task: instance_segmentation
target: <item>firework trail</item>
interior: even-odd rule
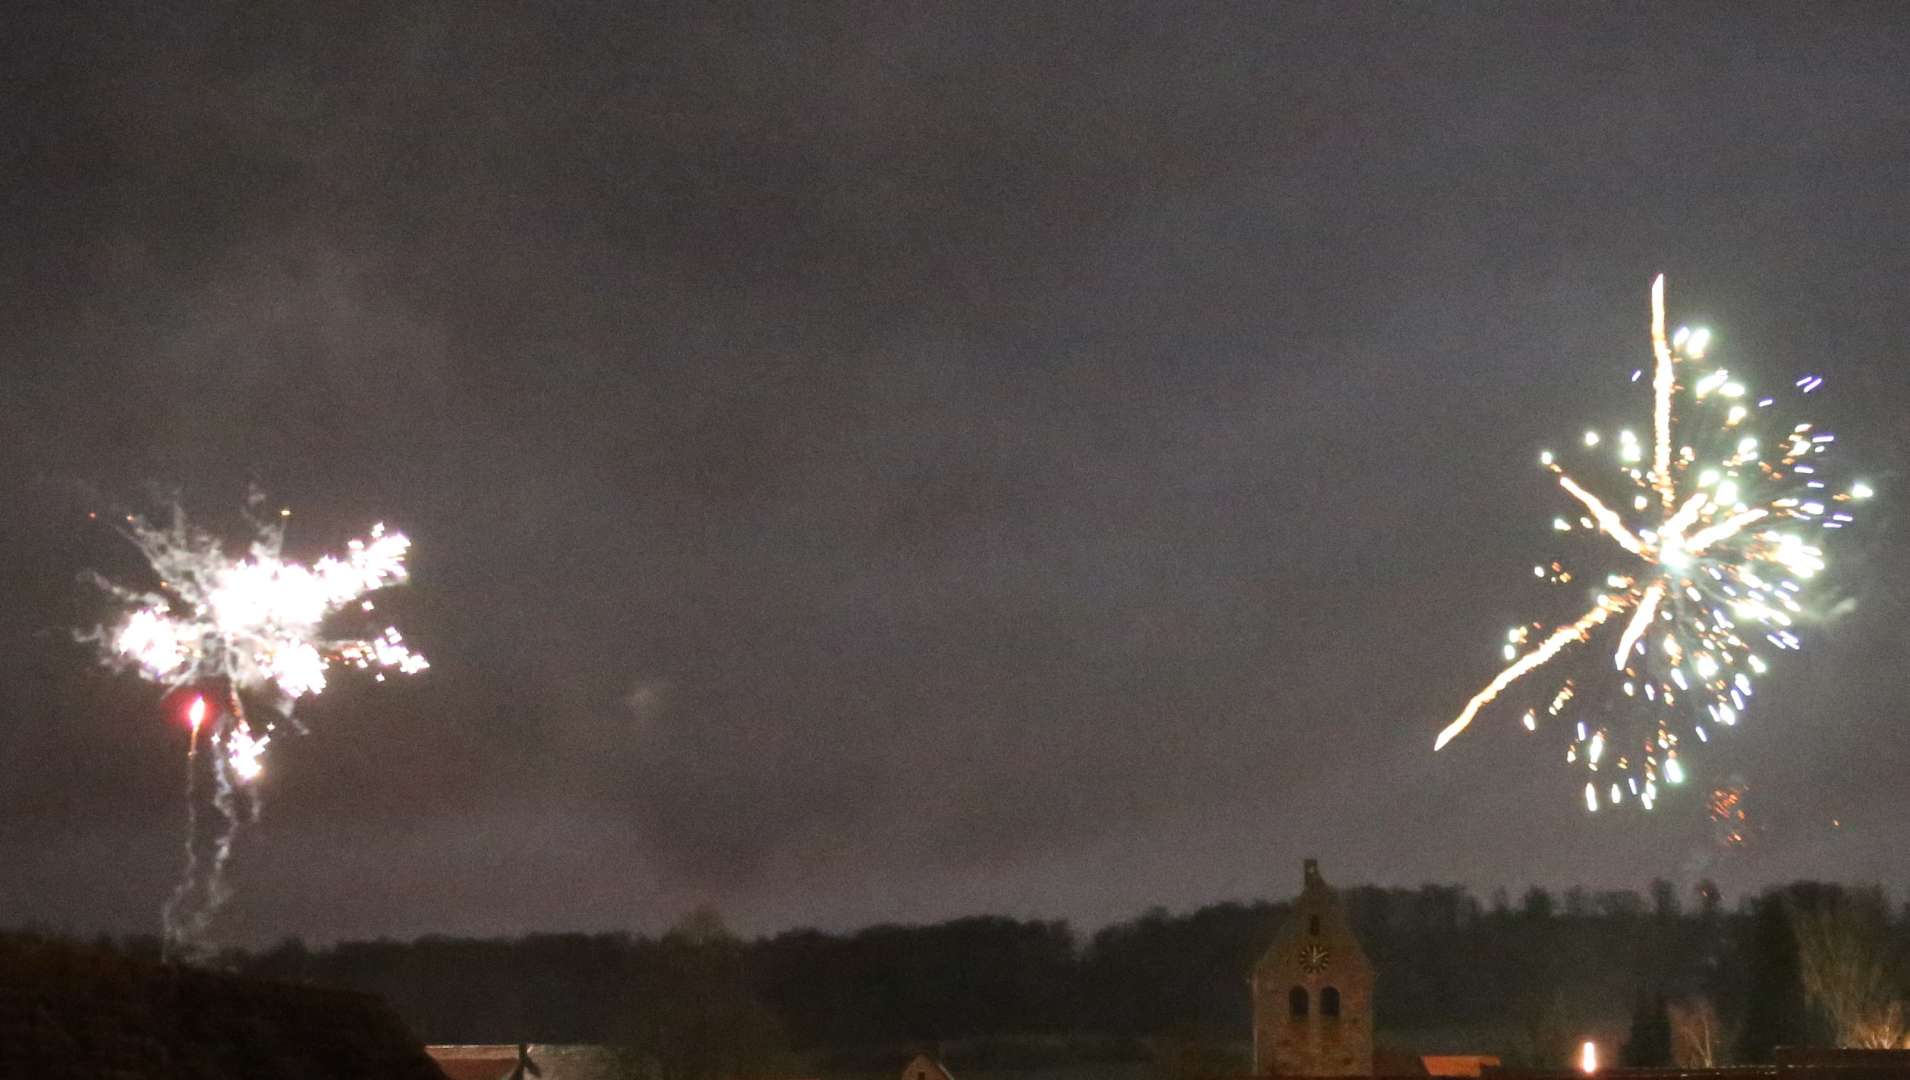
[[[1619,615],[1607,677],[1628,700],[1599,725],[1576,721],[1566,749],[1567,764],[1582,764],[1591,774],[1583,791],[1588,811],[1633,796],[1648,810],[1660,795],[1659,783],[1681,784],[1687,776],[1680,753],[1709,740],[1713,727],[1732,727],[1744,713],[1768,664],[1756,649],[1796,650],[1806,585],[1826,564],[1812,532],[1841,529],[1853,520],[1847,505],[1873,494],[1864,483],[1833,491],[1819,469],[1836,438],[1806,422],[1786,426],[1764,422],[1777,399],[1755,398],[1725,369],[1705,366],[1710,332],[1683,328],[1667,336],[1662,275],[1651,288],[1652,428],[1649,448],[1628,429],[1615,439],[1617,472],[1628,489],[1626,500],[1610,503],[1573,478],[1550,450],[1539,457],[1578,512],[1553,519],[1555,531],[1600,536],[1623,556],[1581,616],[1550,631],[1528,648],[1537,623],[1510,629],[1503,652],[1510,663],[1436,736],[1435,751],[1444,747],[1514,683],[1595,636]],[[1543,710],[1546,719],[1559,717],[1579,691],[1579,679],[1566,678]],[[1557,561],[1533,568],[1536,577],[1562,586],[1575,574]],[[1793,385],[1803,395],[1817,390],[1824,380],[1806,375]],[[1521,717],[1526,731],[1538,730],[1541,710],[1533,708]],[[1583,445],[1595,449],[1605,440],[1588,430]]]
[[[208,710],[205,699],[196,695],[186,709],[191,732],[186,765],[186,796],[185,865],[180,881],[162,908],[162,923],[166,930],[165,942],[170,949],[175,937],[173,927],[180,925],[182,913],[190,902],[198,877],[198,829],[197,792],[199,767],[198,760],[198,738]],[[197,932],[186,936],[196,938]]]
[[[79,634],[99,647],[103,661],[116,669],[133,667],[143,679],[174,690],[197,689],[186,712],[191,731],[187,762],[187,832],[184,877],[162,908],[167,955],[189,955],[230,893],[224,875],[240,824],[257,820],[262,800],[255,784],[279,719],[291,722],[294,702],[324,690],[328,668],[341,665],[372,671],[381,682],[389,670],[411,675],[429,666],[424,657],[410,650],[394,627],[367,638],[330,635],[325,623],[348,607],[367,614],[375,609],[367,594],[407,581],[408,538],[376,525],[366,539],[352,540],[343,558],[328,555],[307,566],[282,557],[285,511],[274,522],[250,519],[253,535],[244,557],[232,557],[218,538],[192,527],[176,507],[165,526],[133,514],[122,531],[147,560],[158,587],[134,588],[96,577],[96,583],[122,606],[118,621]],[[198,809],[199,773],[208,767],[213,777],[212,804],[221,821],[203,860]],[[264,703],[273,719],[256,726],[247,715],[247,698]],[[211,750],[209,767],[200,764],[201,738]]]

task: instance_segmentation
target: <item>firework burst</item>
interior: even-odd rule
[[[1651,287],[1652,427],[1648,442],[1625,429],[1609,440],[1589,430],[1582,441],[1589,450],[1609,444],[1625,494],[1610,504],[1568,474],[1555,453],[1543,452],[1539,462],[1571,500],[1572,514],[1553,519],[1557,532],[1597,534],[1621,562],[1593,592],[1582,616],[1546,632],[1539,623],[1510,629],[1503,649],[1510,664],[1471,700],[1434,741],[1437,751],[1462,732],[1513,683],[1614,627],[1607,677],[1626,700],[1600,723],[1574,722],[1565,752],[1567,761],[1589,771],[1583,795],[1589,811],[1633,797],[1649,810],[1664,784],[1681,784],[1687,776],[1680,753],[1739,722],[1768,666],[1764,654],[1796,650],[1806,586],[1825,566],[1819,535],[1852,522],[1849,505],[1872,494],[1862,483],[1834,490],[1819,471],[1835,437],[1806,423],[1771,423],[1776,398],[1756,398],[1729,371],[1706,364],[1710,333],[1685,327],[1667,335],[1661,275]],[[1525,711],[1521,722],[1528,732],[1563,715],[1580,690],[1577,678],[1559,682],[1547,705]],[[1564,563],[1534,566],[1534,575],[1559,586],[1577,576]],[[1802,395],[1818,389],[1823,379],[1806,375],[1793,386]]]
[[[188,750],[188,821],[185,875],[163,910],[168,952],[191,951],[228,895],[223,873],[241,821],[258,817],[263,759],[281,720],[292,723],[294,703],[324,690],[329,669],[341,666],[369,670],[381,681],[388,671],[411,675],[429,666],[423,656],[410,650],[394,627],[368,637],[334,636],[326,625],[347,608],[364,615],[375,610],[368,594],[407,581],[408,538],[377,525],[366,538],[351,541],[343,557],[325,556],[306,566],[282,557],[285,511],[274,520],[249,519],[253,535],[244,556],[232,557],[217,537],[191,526],[176,508],[165,525],[129,515],[122,532],[149,562],[157,587],[140,589],[97,578],[97,584],[122,606],[119,619],[79,635],[98,646],[103,660],[115,668],[131,667],[144,679],[173,690],[193,691],[185,713],[191,732]],[[213,804],[223,821],[201,869],[197,798],[201,742],[210,747]],[[257,724],[248,714],[247,702],[265,706]]]

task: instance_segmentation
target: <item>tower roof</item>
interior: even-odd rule
[[[1301,975],[1298,945],[1317,940],[1329,947],[1339,969],[1359,971],[1371,977],[1373,968],[1355,933],[1336,892],[1328,886],[1320,872],[1317,859],[1304,859],[1302,890],[1293,902],[1292,911],[1275,934],[1271,943],[1256,965],[1256,971],[1293,969]]]

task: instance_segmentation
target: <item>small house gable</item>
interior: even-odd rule
[[[953,1080],[952,1075],[947,1068],[938,1061],[926,1054],[916,1054],[903,1069],[900,1080]]]

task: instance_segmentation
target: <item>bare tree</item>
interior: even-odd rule
[[[1731,1040],[1730,1033],[1725,1030],[1713,1003],[1707,996],[1667,1003],[1667,1014],[1671,1030],[1673,1063],[1680,1068],[1712,1068],[1723,1064],[1722,1057]]]
[[[1791,917],[1798,947],[1800,978],[1807,998],[1829,1018],[1837,1045],[1844,1047],[1882,1049],[1902,1046],[1905,1036],[1905,1008],[1887,958],[1887,941],[1880,898],[1859,895],[1821,904],[1813,909],[1792,909]]]

